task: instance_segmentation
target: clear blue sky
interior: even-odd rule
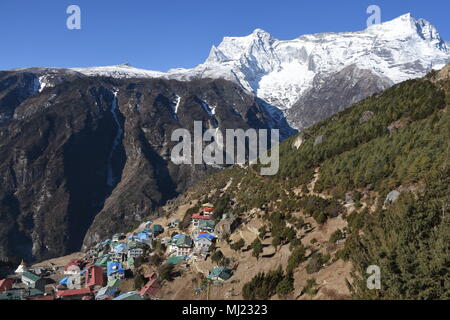
[[[352,31],[365,29],[367,17],[366,8],[371,4],[379,5],[382,10],[382,22],[408,12],[417,18],[425,18],[433,23],[446,41],[450,41],[450,26],[449,22],[450,0],[343,0],[339,1],[331,0],[192,0],[70,0],[0,0],[0,32],[1,36],[0,69],[37,66],[68,67],[81,67],[118,64],[127,62],[141,68],[164,71],[176,67],[192,67],[204,61],[212,45],[218,45],[224,36],[241,36],[249,34],[256,28],[262,28],[280,39],[292,39],[306,33]],[[82,11],[82,29],[74,31],[66,29],[66,8],[72,4],[79,5]]]

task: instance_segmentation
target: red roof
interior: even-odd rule
[[[85,262],[83,260],[79,259],[74,259],[72,260],[65,266],[64,271],[67,271],[68,270],[70,266],[76,266],[81,268],[81,267]]]
[[[154,280],[150,280],[142,289],[141,288],[140,295],[147,295],[152,296],[156,294],[161,288],[161,286],[158,280],[159,279],[152,279]]]
[[[10,290],[12,288],[13,282],[11,279],[2,279],[4,280],[0,280],[0,293],[1,293],[5,291]]]
[[[192,219],[208,220],[211,220],[212,217],[210,216],[206,216],[199,213],[198,214],[194,214],[192,215]]]
[[[91,295],[91,289],[89,288],[83,288],[79,289],[61,290],[57,292],[57,297],[73,296],[82,295]]]
[[[91,265],[87,268],[86,277],[86,286],[90,287],[98,285],[99,286],[103,286],[104,284],[104,273],[103,268],[98,266]]]
[[[210,213],[214,211],[214,208],[210,207],[205,207],[201,209],[205,212],[206,212]]]

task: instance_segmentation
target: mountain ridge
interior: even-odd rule
[[[429,22],[423,19],[415,19],[408,13],[390,21],[371,26],[364,30],[355,32],[325,33],[302,35],[292,40],[278,40],[269,33],[261,29],[256,29],[249,35],[241,37],[224,37],[220,44],[211,48],[210,53],[205,62],[191,69],[172,69],[165,73],[134,68],[126,66],[73,69],[86,75],[97,75],[117,77],[160,77],[185,81],[200,78],[221,78],[238,83],[244,88],[285,113],[289,123],[293,128],[301,130],[305,128],[301,123],[309,123],[318,119],[302,119],[297,104],[304,104],[304,97],[308,95],[314,84],[327,78],[331,78],[346,68],[353,66],[359,69],[370,70],[373,83],[383,79],[384,84],[381,89],[385,89],[394,84],[413,78],[422,77],[433,69],[439,69],[450,61],[450,50],[435,27]],[[343,108],[354,102],[349,98],[341,105],[334,105],[332,109]],[[374,88],[363,92],[361,99],[377,92]],[[311,104],[308,108],[313,109],[322,104],[320,100]],[[331,114],[325,114],[320,120]]]

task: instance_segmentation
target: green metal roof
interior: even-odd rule
[[[176,246],[192,247],[193,243],[193,242],[192,238],[186,235],[183,234],[178,237],[177,237],[173,243]]]
[[[107,255],[104,255],[98,259],[97,260],[95,264],[97,266],[106,267],[110,257],[110,254],[105,254]]]
[[[135,259],[131,257],[127,259],[127,263],[129,268],[134,268],[135,266]]]
[[[180,256],[171,256],[173,257],[169,257],[166,261],[167,264],[170,264],[175,265],[181,263],[183,260],[184,262],[184,257]]]
[[[25,277],[33,281],[37,281],[41,279],[42,278],[37,275],[31,272],[24,272],[22,275],[22,277]]]
[[[223,280],[228,280],[232,275],[232,270],[229,268],[225,266],[221,266],[213,269],[210,273],[207,278],[210,279],[215,278],[219,278]]]
[[[121,283],[121,280],[119,279],[114,279],[110,281],[107,284],[108,288],[109,287],[119,288]]]
[[[164,228],[160,225],[158,224],[154,224],[156,225],[153,225],[152,229],[154,233],[160,233],[164,232]]]
[[[211,220],[200,220],[199,223],[198,228],[207,228],[214,229],[215,227],[215,221]]]

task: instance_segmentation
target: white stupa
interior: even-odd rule
[[[18,267],[15,272],[17,274],[23,274],[23,273],[28,271],[28,269],[24,261],[22,260],[21,264]]]

